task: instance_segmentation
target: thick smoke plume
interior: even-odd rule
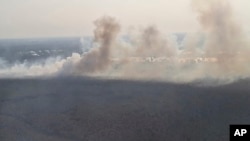
[[[205,46],[204,51],[206,57],[212,57],[217,58],[217,62],[206,67],[207,71],[209,71],[213,76],[218,77],[224,76],[227,77],[243,77],[249,74],[249,65],[246,64],[250,59],[247,54],[249,53],[249,45],[243,31],[240,26],[236,21],[233,14],[233,11],[230,4],[227,0],[194,0],[193,3],[194,10],[198,12],[198,19],[202,27],[203,32],[205,32],[207,37],[206,38]]]
[[[155,26],[150,26],[139,32],[135,31],[128,35],[129,42],[125,43],[119,40],[118,35],[121,27],[117,21],[113,18],[105,16],[95,21],[94,40],[95,44],[91,47],[90,51],[83,54],[75,54],[71,57],[58,61],[57,66],[51,73],[64,75],[89,76],[101,76],[110,78],[137,79],[150,79],[167,81],[180,83],[185,82],[189,82],[197,80],[218,80],[223,83],[230,82],[243,78],[248,78],[250,75],[250,67],[247,63],[250,61],[249,52],[249,45],[247,37],[244,35],[244,31],[234,17],[233,10],[230,4],[227,0],[192,0],[192,7],[197,14],[197,19],[200,24],[201,28],[200,34],[193,36],[188,35],[181,49],[176,45],[176,41],[170,38],[166,38]]]
[[[209,78],[215,79],[231,80],[248,77],[249,73],[249,65],[246,64],[250,60],[247,55],[249,50],[247,41],[243,31],[234,18],[233,11],[228,1],[224,0],[213,0],[209,1],[201,0],[193,0],[192,5],[194,9],[198,14],[198,20],[202,28],[201,32],[205,35],[205,42],[203,47],[195,45],[197,44],[196,40],[190,42],[193,44],[186,44],[184,50],[178,50],[178,48],[169,43],[154,26],[151,26],[142,31],[136,38],[132,38],[133,48],[127,49],[126,51],[118,44],[116,44],[116,49],[112,48],[114,41],[119,30],[119,26],[114,19],[106,17],[96,22],[95,39],[99,41],[100,47],[95,49],[83,56],[83,58],[76,67],[77,72],[81,74],[94,73],[97,71],[101,71],[108,70],[111,77],[113,74],[117,74],[122,77],[129,78],[163,79],[169,81],[183,82]],[[126,55],[120,53],[120,58],[113,63],[110,59],[115,57],[112,50],[122,50]]]
[[[75,67],[74,69],[74,73],[80,74],[84,74],[93,73],[105,70],[110,64],[111,63],[110,58],[110,54],[113,46],[114,40],[115,40],[120,29],[119,25],[114,18],[108,17],[104,17],[100,19],[95,21],[94,23],[96,26],[96,28],[94,32],[95,42],[97,42],[100,46],[99,48],[95,48],[88,53],[84,54],[83,58],[80,61]]]

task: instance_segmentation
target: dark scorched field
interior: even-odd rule
[[[250,81],[244,80],[235,83],[222,86],[211,87],[206,87],[196,86],[192,84],[175,84],[159,82],[142,82],[119,80],[103,80],[84,78],[60,78],[56,79],[0,79],[0,140],[3,141],[229,141],[229,124],[250,124]]]

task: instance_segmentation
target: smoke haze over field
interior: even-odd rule
[[[106,16],[97,19],[94,23],[96,27],[94,31],[94,40],[90,50],[82,54],[75,53],[69,58],[49,61],[44,65],[37,64],[28,68],[22,65],[17,65],[13,67],[1,69],[0,72],[1,77],[18,76],[68,75],[79,76],[99,76],[111,78],[136,79],[149,80],[160,80],[180,83],[185,82],[189,82],[197,80],[217,79],[223,82],[231,82],[243,78],[248,78],[250,74],[250,67],[248,63],[250,59],[248,56],[249,52],[249,42],[246,35],[234,16],[230,3],[226,0],[192,0],[192,9],[197,13],[197,19],[200,24],[203,37],[199,36],[191,36],[184,42],[183,49],[179,48],[173,39],[166,39],[156,26],[151,26],[147,27],[141,31],[134,30],[128,34],[128,42],[119,41],[119,32],[121,29],[121,25],[116,19]]]
[[[229,141],[228,125],[250,123],[250,94],[250,33],[244,28],[244,24],[235,13],[235,0],[130,0],[123,1],[119,0],[23,0],[0,0],[0,141],[124,141],[167,141]],[[84,28],[88,28],[88,16],[93,17],[93,36],[63,37],[71,27],[65,27],[75,24],[76,28],[82,23],[75,19],[81,14],[85,23],[83,30],[79,31],[85,34]],[[24,29],[26,35],[30,34],[32,38],[1,39],[8,29],[2,30],[6,23],[10,24],[8,28],[21,35]],[[197,26],[197,32],[189,32],[166,25],[164,26],[175,32],[167,33],[157,22],[163,24],[171,22],[177,26],[190,27]],[[60,30],[62,36],[56,37],[36,38],[41,30],[51,35],[55,30]],[[197,18],[180,14],[185,12],[184,5],[187,5]],[[128,29],[123,25],[126,18],[131,18],[134,24]],[[142,26],[136,27],[139,20],[148,19]],[[124,9],[125,18],[117,14],[120,9]],[[93,12],[81,13],[79,8],[89,10]],[[13,4],[10,10],[2,2]],[[102,14],[103,8],[112,13]],[[250,4],[250,0],[237,0],[243,2]],[[189,24],[193,20],[197,25]],[[30,7],[23,7],[26,3]],[[46,19],[52,23],[47,24]],[[27,13],[21,13],[27,9]],[[178,21],[168,19],[180,19]],[[83,6],[77,4],[88,4]],[[245,17],[250,19],[250,15]],[[17,29],[23,27],[21,31]]]

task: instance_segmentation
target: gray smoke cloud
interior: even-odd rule
[[[167,37],[158,30],[156,26],[150,26],[138,31],[134,29],[128,34],[129,42],[123,42],[119,40],[119,34],[121,27],[115,18],[105,16],[98,19],[94,22],[96,28],[94,31],[94,44],[88,52],[83,54],[74,54],[70,57],[56,62],[52,69],[44,69],[42,66],[32,67],[27,70],[24,67],[22,74],[25,72],[30,73],[32,69],[36,70],[36,74],[42,74],[49,72],[59,75],[94,76],[100,76],[110,78],[135,79],[146,80],[156,80],[180,83],[190,82],[198,80],[206,81],[215,80],[223,84],[235,81],[239,79],[250,77],[250,67],[248,63],[250,61],[249,52],[249,40],[240,25],[235,19],[231,5],[227,0],[192,0],[192,8],[197,14],[197,19],[202,29],[196,34],[187,36],[183,45],[182,49],[179,49],[174,39]],[[4,74],[12,70],[16,71],[21,69],[15,68],[7,69],[0,73]]]
[[[171,56],[175,55],[175,49],[177,48],[173,48],[169,47],[167,40],[163,38],[161,34],[155,26],[149,26],[143,30],[139,38],[139,40],[137,44],[135,45],[137,46],[136,53],[137,56],[149,57],[154,56]]]
[[[176,82],[188,82],[198,80],[217,79],[224,83],[233,81],[241,78],[245,78],[249,76],[249,66],[247,63],[250,59],[247,54],[249,53],[249,45],[241,27],[235,20],[232,9],[229,2],[225,0],[192,0],[192,6],[195,12],[197,12],[197,18],[202,28],[200,32],[204,35],[205,38],[203,46],[198,45],[198,39],[201,38],[197,35],[190,37],[185,45],[183,50],[179,50],[178,47],[170,43],[170,40],[167,40],[155,26],[150,26],[139,32],[136,36],[130,35],[131,42],[130,47],[120,43],[116,40],[120,29],[120,25],[114,18],[108,17],[103,17],[95,21],[96,28],[94,32],[95,36],[95,41],[100,46],[94,48],[87,53],[83,55],[79,62],[72,66],[71,66],[73,74],[80,75],[90,75],[94,76],[98,74],[105,77],[118,77],[128,79],[152,79]]]
[[[76,64],[76,69],[75,67],[74,73],[80,74],[93,73],[104,70],[108,67],[111,61],[110,60],[110,53],[112,49],[114,41],[120,29],[120,25],[118,24],[114,18],[108,17],[104,17],[102,18],[97,20],[93,23],[97,26],[94,32],[95,41],[100,45],[100,47],[96,49],[96,48],[85,54],[78,64]]]
[[[202,0],[193,0],[193,7],[198,14],[198,20],[202,27],[203,32],[205,32],[207,37],[204,50],[205,52],[205,57],[212,57],[217,58],[217,62],[206,67],[207,71],[209,71],[213,76],[217,77],[221,76],[230,77],[244,77],[249,74],[249,67],[248,63],[247,63],[250,59],[247,54],[249,53],[249,45],[247,42],[246,34],[245,36],[243,30],[241,27],[236,21],[234,17],[232,8],[230,4],[227,0],[208,0],[210,1]]]

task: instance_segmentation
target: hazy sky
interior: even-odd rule
[[[108,15],[115,17],[121,24],[124,32],[129,26],[140,27],[144,27],[150,25],[156,25],[163,33],[176,32],[194,32],[199,29],[199,25],[196,20],[196,13],[193,12],[191,6],[191,0],[115,0],[0,0],[0,38],[17,38],[36,37],[59,36],[78,36],[91,35],[94,28],[93,21],[101,16]],[[243,26],[245,30],[250,31],[250,0],[229,0],[232,4],[237,19]]]

